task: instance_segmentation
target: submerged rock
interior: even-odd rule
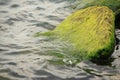
[[[92,59],[96,58],[103,59],[107,59],[112,53],[114,49],[115,40],[114,33],[114,14],[112,10],[107,7],[103,6],[95,6],[91,7],[87,7],[89,8],[79,10],[75,12],[71,15],[69,16],[59,25],[52,31],[47,32],[40,35],[53,36],[63,41],[65,41],[72,45],[76,51],[72,54],[77,55],[75,54],[79,55],[77,57],[80,55],[79,59],[80,58],[84,56],[84,60],[85,59],[93,58]]]

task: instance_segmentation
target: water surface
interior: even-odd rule
[[[46,54],[46,50],[51,49],[55,49],[59,48],[60,45],[58,45],[54,43],[50,43],[47,38],[43,37],[33,37],[33,35],[37,32],[43,32],[54,29],[60,22],[64,20],[66,16],[67,16],[74,11],[70,6],[76,1],[74,0],[0,0],[0,80],[10,80],[8,79],[15,80],[120,80],[120,51],[119,46],[120,48],[120,42],[118,42],[118,49],[114,51],[113,56],[115,58],[113,62],[112,61],[111,66],[105,65],[107,66],[103,66],[97,65],[89,61],[86,61],[79,63],[75,66],[74,67],[65,65],[56,65],[50,64],[48,60],[50,60],[54,57]],[[117,38],[120,39],[120,30],[116,29]]]

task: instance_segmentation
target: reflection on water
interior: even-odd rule
[[[59,49],[60,47],[60,43],[59,45],[49,41],[46,37],[33,37],[33,34],[40,31],[43,32],[54,29],[56,25],[58,25],[61,21],[65,19],[66,16],[70,14],[72,10],[68,7],[72,5],[75,0],[23,0],[18,0],[20,1],[12,0],[0,0],[0,80],[10,80],[8,79],[15,80],[89,80],[115,80],[113,79],[119,80],[120,70],[120,49],[116,50],[113,55],[115,59],[112,63],[112,67],[108,66],[99,66],[88,61],[82,62],[73,67],[68,65],[69,66],[61,65],[54,65],[49,63],[48,60],[51,60],[53,57],[49,55],[46,55],[46,50],[50,49]],[[120,39],[120,30],[118,29],[117,28],[116,33],[118,38]],[[119,44],[118,42],[118,46],[119,48]]]

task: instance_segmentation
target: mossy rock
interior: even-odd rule
[[[106,6],[110,8],[115,14],[116,19],[115,20],[116,28],[120,28],[120,22],[119,24],[120,19],[119,15],[120,17],[120,0],[76,0],[76,1],[71,7],[72,9],[77,10],[86,8],[92,6]]]
[[[38,35],[51,36],[55,37],[63,41],[65,41],[72,45],[77,53],[78,54],[84,55],[86,56],[85,59],[90,59],[88,58],[97,59],[95,58],[103,59],[107,59],[112,53],[114,49],[115,42],[114,29],[114,14],[112,10],[105,6],[94,6],[79,10],[75,12],[71,15],[69,16],[52,31],[50,31],[45,33],[41,33]],[[74,54],[76,54],[75,52]]]

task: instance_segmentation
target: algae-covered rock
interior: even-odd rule
[[[115,21],[116,19],[115,25],[116,23],[116,28],[120,28],[119,25],[120,27],[119,21],[120,21],[119,17],[120,13],[120,0],[76,0],[74,4],[73,2],[73,5],[71,7],[75,10],[83,9],[91,6],[106,6],[110,8],[115,14],[116,17]]]
[[[61,24],[56,27],[53,31],[49,32],[47,33],[49,33],[64,41],[66,41],[73,45],[77,52],[79,52],[79,54],[86,54],[86,58],[108,58],[111,54],[113,52],[114,46],[114,38],[115,40],[114,33],[114,14],[112,10],[107,7],[103,6],[93,6],[88,8],[79,10],[75,12],[71,15],[66,18]]]
[[[112,10],[105,6],[92,6],[94,7],[90,7],[83,9],[79,10],[75,12],[71,15],[69,16],[62,22],[52,31],[47,32],[38,34],[36,35],[41,35],[46,36],[53,37],[66,42],[72,45],[73,49],[74,47],[73,51],[71,50],[73,54],[73,55],[77,55],[77,57],[87,59],[97,59],[95,58],[103,59],[107,59],[112,53],[114,49],[115,40],[114,31],[114,14]]]

